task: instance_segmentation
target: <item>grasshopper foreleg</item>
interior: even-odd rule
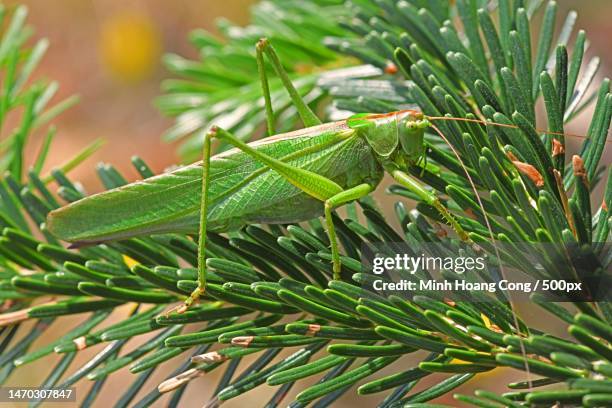
[[[387,169],[396,182],[408,189],[415,194],[426,203],[434,207],[457,233],[461,240],[469,242],[470,238],[463,228],[456,219],[442,203],[435,194],[425,189],[421,183],[417,180],[403,171],[396,169]]]

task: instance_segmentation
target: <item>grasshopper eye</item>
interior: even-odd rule
[[[408,121],[407,121],[405,125],[406,129],[408,132],[417,130],[418,128],[418,126],[417,121],[410,120]]]
[[[426,118],[423,119],[417,121],[417,126],[422,129],[426,129],[432,126],[431,122]]]
[[[420,129],[423,130],[428,128],[431,126],[431,122],[427,119],[426,118],[424,119],[412,120],[408,120],[406,123],[406,128],[410,131],[415,131]]]

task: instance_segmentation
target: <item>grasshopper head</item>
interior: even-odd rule
[[[413,110],[404,110],[385,114],[357,114],[351,117],[347,120],[347,124],[350,128],[358,130],[366,139],[376,154],[384,158],[388,158],[400,148],[402,154],[408,156],[408,160],[416,160],[423,152],[423,139],[424,129],[428,127],[429,123],[421,112]]]
[[[409,162],[413,162],[419,159],[424,153],[424,133],[427,128],[431,126],[430,122],[424,116],[421,112],[411,111],[407,111],[411,113],[406,114],[399,120],[398,131],[398,139],[403,153]]]

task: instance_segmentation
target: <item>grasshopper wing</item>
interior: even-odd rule
[[[200,162],[173,171],[88,197],[51,212],[47,220],[47,227],[52,234],[66,241],[81,244],[87,244],[120,239],[141,235],[170,232],[192,232],[197,225],[202,174]]]

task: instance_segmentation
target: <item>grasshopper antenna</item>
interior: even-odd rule
[[[475,123],[483,124],[515,129],[519,129],[519,127],[515,125],[500,123],[486,120],[467,118],[448,117],[442,116],[425,116],[429,120],[436,120],[457,121]],[[563,136],[581,138],[586,140],[587,136],[576,134],[560,132],[555,132],[536,128],[535,131],[538,133],[546,133],[544,134]],[[606,143],[612,143],[612,140],[606,139]]]
[[[459,162],[474,193],[479,206],[483,214],[484,219],[498,262],[502,278],[506,280],[504,269],[499,250],[496,244],[496,240],[495,235],[492,229],[490,221],[474,182],[470,175],[468,170],[460,156],[455,148],[437,126],[430,124],[431,128],[436,132],[449,147]],[[531,373],[527,362],[526,361],[526,349],[522,338],[519,334],[519,341],[520,347],[525,363],[524,367],[526,372],[529,389],[532,389]],[[512,295],[508,291],[508,299],[514,322],[515,328],[520,335],[520,326],[518,316],[515,310],[515,306],[512,300]],[[435,119],[432,117],[427,117],[427,119]]]

